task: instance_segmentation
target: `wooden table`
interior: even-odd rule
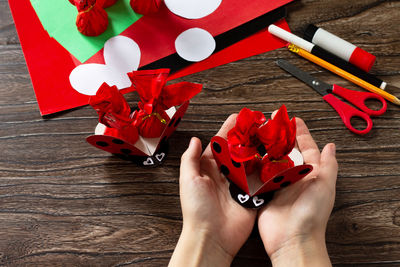
[[[6,0],[0,1],[0,265],[13,266],[123,266],[127,265],[148,266],[166,266],[180,234],[181,218],[178,190],[178,174],[180,157],[192,136],[199,136],[205,145],[228,116],[244,107],[262,111],[268,116],[282,104],[286,104],[291,116],[303,117],[320,148],[328,142],[336,142],[339,170],[336,203],[328,226],[327,243],[332,262],[338,266],[400,266],[400,122],[399,107],[388,103],[388,110],[383,116],[374,118],[374,129],[367,135],[362,137],[353,134],[345,128],[335,111],[313,90],[276,67],[273,61],[283,57],[330,83],[338,83],[352,89],[361,90],[348,82],[282,49],[236,62],[184,78],[184,80],[203,83],[205,88],[193,101],[178,130],[170,140],[174,145],[165,163],[160,168],[144,169],[96,149],[85,142],[85,137],[93,132],[98,119],[93,109],[86,107],[44,118],[40,116],[23,55]],[[335,0],[310,0],[291,3],[288,10],[288,21],[293,31],[300,35],[309,23],[317,24],[376,55],[378,60],[371,72],[400,88],[400,1],[359,0],[355,1]],[[269,261],[256,232],[250,238],[234,260],[233,266],[265,266]],[[129,96],[128,101],[136,101],[135,96]]]

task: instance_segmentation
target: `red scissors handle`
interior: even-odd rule
[[[348,129],[354,133],[361,135],[368,133],[372,128],[373,124],[371,119],[368,114],[365,113],[343,102],[337,98],[332,94],[328,94],[323,97],[323,99],[331,105],[337,112],[340,116],[345,125]],[[364,120],[367,124],[367,127],[363,130],[358,130],[352,126],[351,122],[351,118],[353,118],[354,117],[359,117]]]
[[[376,94],[368,92],[362,92],[350,90],[334,84],[332,90],[333,93],[342,97],[366,113],[371,116],[377,116],[381,115],[386,112],[387,106],[387,104],[384,98]],[[373,110],[369,108],[365,105],[365,101],[369,99],[373,99],[377,100],[382,103],[382,108],[379,110]]]

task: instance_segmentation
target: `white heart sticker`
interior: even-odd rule
[[[141,55],[139,46],[130,38],[123,36],[117,36],[110,39],[105,43],[104,50],[104,57],[106,64],[97,64],[93,63],[87,64],[82,64],[76,67],[71,73],[69,78],[72,87],[81,94],[90,95],[95,95],[99,87],[105,82],[111,86],[115,85],[119,89],[130,87],[132,83],[127,75],[128,72],[137,70],[140,62],[140,57]]]
[[[154,163],[153,159],[149,157],[148,159],[147,157],[147,160],[143,162],[143,165],[146,166],[154,165]]]
[[[263,204],[264,203],[264,199],[260,199],[256,196],[253,197],[253,202],[256,207],[257,207]]]
[[[248,197],[250,196],[246,194],[246,195],[239,194],[238,197],[239,202],[242,203],[246,202],[250,197]]]
[[[161,154],[156,154],[155,156],[158,161],[161,162],[165,156],[165,153],[159,153]]]

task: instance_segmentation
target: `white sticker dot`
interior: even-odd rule
[[[197,19],[202,18],[209,15],[215,11],[220,5],[222,0],[165,0],[165,3],[168,9],[173,13],[179,16],[189,19]]]
[[[175,42],[175,47],[177,52],[179,56],[188,61],[195,62],[201,61],[207,58],[214,52],[216,45],[215,39],[213,37],[210,33],[203,29],[197,28],[191,28],[181,33],[177,38]]]

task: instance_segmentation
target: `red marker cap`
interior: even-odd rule
[[[375,56],[362,49],[358,47],[353,51],[349,61],[354,65],[355,65],[367,72],[369,72],[373,65],[374,65],[376,58]]]

